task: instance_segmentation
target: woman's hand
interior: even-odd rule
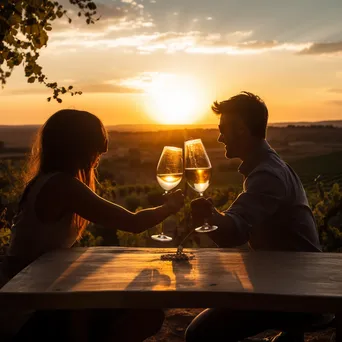
[[[170,214],[174,214],[178,212],[184,205],[184,196],[182,190],[179,189],[174,192],[164,195],[165,199],[165,203],[164,205],[169,209],[170,213]]]

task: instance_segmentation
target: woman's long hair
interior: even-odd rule
[[[95,179],[94,167],[97,160],[100,155],[107,151],[108,143],[108,135],[101,121],[94,115],[88,112],[68,109],[64,109],[57,112],[50,117],[38,132],[29,157],[25,179],[26,187],[22,200],[23,200],[28,189],[39,175],[56,172],[65,172],[76,178],[95,191]],[[78,233],[78,238],[80,238],[88,223],[86,220],[75,214],[74,213],[73,223]]]

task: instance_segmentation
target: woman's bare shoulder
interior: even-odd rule
[[[44,221],[48,221],[57,217],[58,217],[67,211],[69,206],[68,202],[72,198],[77,197],[76,190],[82,183],[75,178],[68,174],[60,172],[55,174],[51,177],[46,182],[42,187],[37,195],[35,205],[35,210],[38,216]]]

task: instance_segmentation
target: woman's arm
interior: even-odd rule
[[[91,222],[99,224],[105,227],[112,228],[135,233],[139,233],[161,222],[170,215],[179,211],[184,206],[184,197],[180,189],[166,196],[165,202],[162,206],[141,210],[138,212],[134,213],[118,205],[106,200],[99,196],[84,184],[75,178],[70,177],[66,175],[57,175],[63,178],[63,187],[59,191],[59,199],[65,210],[73,212]]]

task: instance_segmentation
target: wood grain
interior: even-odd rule
[[[227,249],[189,249],[185,251],[195,253],[195,258],[189,262],[160,261],[160,254],[169,253],[171,249],[126,248],[114,247],[95,247],[93,248],[77,248],[56,251],[42,256],[16,276],[0,290],[0,300],[3,305],[32,309],[53,308],[87,308],[178,307],[226,307],[238,309],[326,312],[340,312],[342,307],[342,254],[316,253],[269,252],[250,252],[242,253]]]

